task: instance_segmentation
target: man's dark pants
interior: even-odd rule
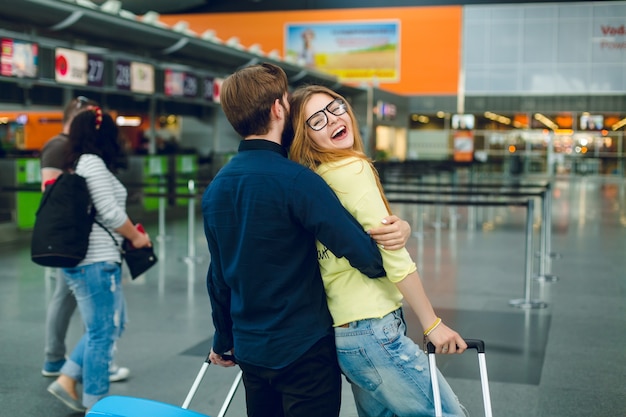
[[[291,364],[281,369],[270,369],[247,364],[240,364],[243,374],[243,379],[246,392],[246,398],[248,417],[335,417],[339,415],[341,400],[341,375],[337,360],[334,337],[328,336],[321,339],[303,355]]]

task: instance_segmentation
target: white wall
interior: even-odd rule
[[[626,90],[626,1],[596,1],[567,3],[483,5],[464,6],[462,64],[465,75],[465,93],[470,94],[515,94],[624,94]]]

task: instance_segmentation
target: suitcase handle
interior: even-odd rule
[[[183,410],[188,408],[207,370],[211,363],[210,358],[210,352],[206,358],[189,391],[182,405]],[[225,414],[239,385],[242,378],[242,371],[240,370],[235,379],[218,415],[218,417],[223,417]],[[226,354],[221,356],[226,360],[231,360],[235,362],[235,359],[233,355]]]
[[[233,361],[233,362],[237,363],[235,358],[234,355],[228,354],[224,354],[220,356],[222,356],[222,359],[227,360]],[[205,363],[209,364],[209,366],[212,362],[210,360],[210,353],[206,356]]]
[[[485,353],[485,348],[484,341],[476,339],[464,339],[464,340],[468,346],[468,349],[473,349],[477,350],[478,353]],[[430,354],[435,353],[436,347],[430,342],[428,342],[427,347],[427,352]]]
[[[491,401],[488,383],[488,378],[485,357],[485,350],[484,341],[476,339],[464,339],[469,349],[476,349],[478,358],[485,414],[485,417],[492,417]],[[437,417],[442,416],[442,408],[438,379],[437,379],[435,347],[431,342],[428,342],[427,347],[434,402],[436,415]]]

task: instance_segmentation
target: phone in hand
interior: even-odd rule
[[[144,234],[146,233],[144,228],[142,224],[140,223],[138,223],[134,225],[138,231]],[[130,239],[125,239],[127,240],[129,249],[135,249],[135,248]]]

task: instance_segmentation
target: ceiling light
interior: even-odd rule
[[[122,4],[120,0],[106,0],[100,7],[101,11],[116,15],[119,13],[122,7]]]
[[[160,19],[160,15],[157,11],[150,10],[140,17],[140,21],[144,23],[149,24],[155,26],[163,27],[167,27],[167,25],[159,20]]]
[[[248,48],[248,51],[254,54],[259,55],[264,55],[264,52],[263,52],[260,44],[256,43],[255,43]]]
[[[626,118],[624,118],[622,119],[611,126],[611,129],[614,131],[618,130],[626,125]]]
[[[183,33],[187,31],[189,27],[189,23],[187,21],[183,21],[181,20],[172,26],[172,30],[181,33]]]
[[[549,128],[553,130],[555,130],[559,129],[559,126],[551,120],[542,114],[538,113],[537,112],[534,116],[535,119]]]

